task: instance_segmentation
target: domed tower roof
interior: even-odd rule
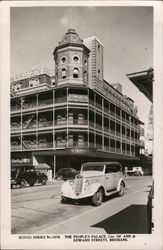
[[[63,45],[69,43],[79,44],[83,44],[83,40],[82,39],[81,40],[79,36],[74,29],[68,29],[68,30],[65,35],[64,35],[62,39],[59,43],[59,45]]]
[[[90,50],[83,44],[83,41],[79,36],[74,29],[68,29],[66,33],[63,37],[59,43],[59,45],[55,48],[53,53],[54,57],[57,56],[57,51],[60,49],[71,46],[76,47],[82,47],[86,52],[87,53],[89,54]]]

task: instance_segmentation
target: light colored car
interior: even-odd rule
[[[117,193],[120,197],[124,194],[125,184],[123,177],[121,164],[117,162],[89,162],[83,164],[81,168],[80,174],[76,175],[75,179],[70,181],[65,182],[61,187],[61,194],[62,202],[66,202],[75,200],[79,200],[85,198],[90,197],[94,205],[97,206],[101,205],[104,197]]]

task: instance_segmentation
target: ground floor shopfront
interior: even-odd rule
[[[12,152],[11,155],[11,166],[17,164],[15,165],[23,166],[27,165],[28,166],[35,166],[38,164],[44,164],[44,163],[50,166],[50,168],[47,172],[49,180],[53,180],[55,177],[56,172],[61,168],[73,168],[77,170],[80,170],[81,166],[84,162],[95,162],[100,161],[98,162],[107,161],[117,161],[121,163],[124,171],[125,166],[142,166],[140,157],[134,157],[111,153],[106,153],[93,149],[75,149],[71,148],[73,149],[55,150],[49,150],[51,151],[45,150],[41,151],[21,152]]]

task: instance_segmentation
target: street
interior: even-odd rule
[[[68,234],[88,233],[92,234],[117,233],[147,233],[147,214],[146,207],[148,199],[148,195],[152,184],[152,176],[141,176],[139,177],[126,177],[126,186],[125,195],[121,197],[114,196],[106,199],[100,207],[94,207],[87,201],[83,203],[73,204],[62,204],[60,201],[60,190],[61,184],[56,182],[50,184],[46,186],[27,187],[22,189],[18,188],[12,189],[11,194],[11,217],[12,234],[31,234],[35,233],[58,234]]]

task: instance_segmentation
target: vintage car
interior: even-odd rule
[[[80,171],[78,171],[73,168],[62,168],[58,170],[56,174],[55,179],[59,180],[57,181],[67,180],[74,179],[77,174],[79,174]]]
[[[144,174],[144,172],[141,166],[136,166],[138,167],[132,167],[128,169],[127,170],[127,175],[132,176],[143,176]]]
[[[47,176],[46,174],[41,172],[33,167],[25,167],[19,166],[21,167],[12,167],[11,172],[11,188],[12,190],[13,186],[25,187],[27,184],[31,186],[33,186],[37,183],[38,183],[42,185],[46,185],[47,181]]]
[[[80,174],[77,175],[74,180],[68,181],[62,184],[61,189],[61,202],[64,203],[70,201],[78,201],[84,198],[90,197],[94,205],[97,206],[101,205],[104,197],[117,193],[120,197],[124,194],[125,184],[123,177],[121,164],[117,162],[89,162],[83,164],[81,168]]]

